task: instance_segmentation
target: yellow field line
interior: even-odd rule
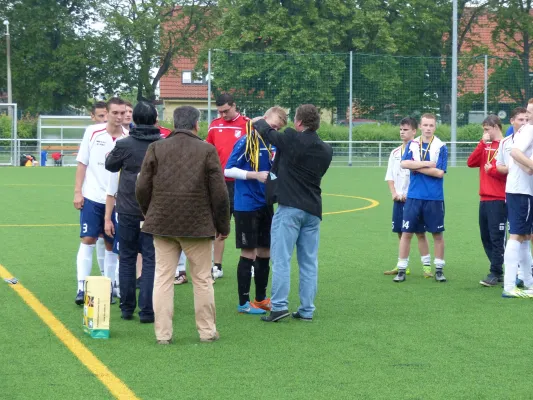
[[[0,224],[0,228],[5,227],[72,227],[76,226],[79,227],[79,224],[3,224],[5,225]]]
[[[27,289],[19,282],[11,287],[52,331],[59,339],[80,361],[84,365],[100,380],[117,399],[138,399],[134,392],[130,389],[117,377],[85,346],[66,328],[64,324],[55,317],[50,310],[46,307]],[[0,264],[0,277],[3,279],[12,278],[12,274]]]
[[[349,198],[364,200],[370,202],[370,205],[367,206],[354,209],[337,211],[333,212],[326,212],[322,214],[324,215],[331,215],[355,212],[370,209],[376,207],[380,204],[378,201],[373,199],[356,196],[347,195],[333,194],[323,193],[323,195],[328,196],[338,197]]]

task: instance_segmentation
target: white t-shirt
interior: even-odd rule
[[[392,150],[389,158],[387,171],[385,181],[393,181],[395,189],[398,194],[407,196],[408,189],[410,181],[410,170],[408,169],[401,168],[401,162],[403,154],[402,154],[405,149],[403,145]]]
[[[529,175],[510,157],[509,168],[509,172],[506,185],[506,193],[525,194],[533,196],[533,177]],[[513,149],[517,149],[523,152],[526,157],[531,158],[533,154],[533,125],[528,124],[520,129],[518,133],[514,135],[514,142],[512,146]]]
[[[85,178],[83,183],[82,192],[83,196],[90,200],[104,205],[106,201],[106,194],[111,173],[105,169],[105,161],[106,157],[113,149],[115,145],[115,141],[111,135],[106,131],[106,123],[89,126],[85,131],[78,155],[76,160],[81,163],[87,166]],[[121,137],[124,137],[129,133],[122,127],[123,133]]]
[[[109,182],[106,190],[106,194],[115,197],[118,191],[119,181],[119,172],[115,172],[117,173],[110,173]]]
[[[496,165],[508,166],[512,158],[511,158],[510,154],[514,141],[513,135],[507,137],[500,141],[497,155],[496,156]]]

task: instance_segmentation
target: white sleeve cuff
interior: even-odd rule
[[[247,179],[246,174],[247,176],[247,171],[234,167],[229,169],[225,169],[224,172],[225,177],[230,178],[236,179],[245,180]]]

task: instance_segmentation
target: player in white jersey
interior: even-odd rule
[[[78,290],[75,302],[79,305],[83,304],[84,298],[83,287],[86,276],[90,275],[92,268],[93,249],[99,236],[104,233],[104,224],[106,193],[111,173],[105,169],[105,157],[113,149],[116,139],[127,135],[127,131],[121,125],[126,111],[124,101],[118,98],[111,98],[107,104],[107,123],[90,126],[86,129],[77,158],[78,164],[76,172],[74,195],[74,207],[80,211],[80,234],[81,242],[77,257],[77,270]],[[104,263],[104,274],[111,278],[114,273],[117,261],[116,254],[112,253],[113,240],[104,234],[106,249]]]
[[[510,160],[510,154],[514,141],[515,135],[518,135],[522,127],[527,124],[530,117],[530,112],[526,109],[522,107],[518,107],[512,110],[510,121],[513,127],[514,133],[501,141],[498,150],[496,158],[496,165],[497,171],[503,174],[507,174]],[[533,120],[533,113],[531,117]]]
[[[505,266],[503,298],[533,297],[533,277],[530,268],[522,268],[522,273],[525,290],[517,289],[515,281],[519,265],[528,266],[532,265],[532,259],[529,244],[533,223],[533,214],[532,210],[533,202],[533,159],[533,125],[525,125],[514,136],[514,143],[510,154],[511,158],[508,167],[509,171],[506,186],[506,201],[508,209],[508,213],[510,237],[507,243],[504,256]]]
[[[406,146],[416,135],[418,127],[418,123],[414,118],[406,117],[400,121],[400,137],[404,144],[392,150],[389,158],[387,171],[385,181],[387,181],[392,197],[393,203],[392,226],[392,231],[398,234],[398,238],[401,239],[402,233],[403,210],[407,196],[410,179],[410,170],[401,168],[401,161]],[[428,242],[425,233],[425,227],[421,226],[416,234],[424,270],[424,276],[428,277],[432,277],[431,268],[431,259]],[[386,275],[395,275],[399,272],[397,267],[383,273]],[[408,268],[406,274],[410,273]]]

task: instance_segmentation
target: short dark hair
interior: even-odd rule
[[[423,118],[429,119],[433,119],[435,122],[435,123],[437,122],[437,118],[436,118],[435,114],[431,113],[425,113],[421,116],[421,120]]]
[[[418,128],[418,124],[417,120],[411,117],[404,117],[400,122],[400,126],[405,125],[407,125],[411,127],[412,129],[417,130]]]
[[[91,109],[91,113],[94,115],[96,111],[96,109],[107,109],[107,103],[103,101],[99,101],[94,103]]]
[[[482,126],[487,126],[494,127],[498,126],[501,132],[502,128],[502,124],[500,119],[497,115],[491,114],[485,118],[482,124]]]
[[[109,100],[108,99],[107,105],[107,109],[109,112],[111,104],[120,105],[125,105],[125,101],[122,99],[118,97],[114,97]]]
[[[216,106],[222,106],[226,104],[227,104],[230,106],[234,105],[235,101],[233,96],[230,94],[226,93],[218,96],[216,100]]]
[[[320,115],[317,108],[311,104],[304,104],[299,106],[296,110],[295,116],[295,120],[301,121],[302,125],[309,130],[314,131],[318,130],[320,126]]]
[[[177,129],[194,130],[198,121],[199,121],[200,115],[199,110],[191,106],[182,106],[175,109],[173,114],[174,124],[174,128]]]
[[[133,110],[133,120],[136,125],[155,125],[157,120],[157,111],[155,107],[151,104],[144,101],[142,101],[137,104]]]
[[[518,114],[527,113],[527,112],[526,108],[522,107],[516,107],[516,108],[512,110],[511,114],[510,119],[514,119]]]
[[[124,104],[128,107],[132,108],[133,110],[133,106],[132,103],[128,101],[124,101]]]

